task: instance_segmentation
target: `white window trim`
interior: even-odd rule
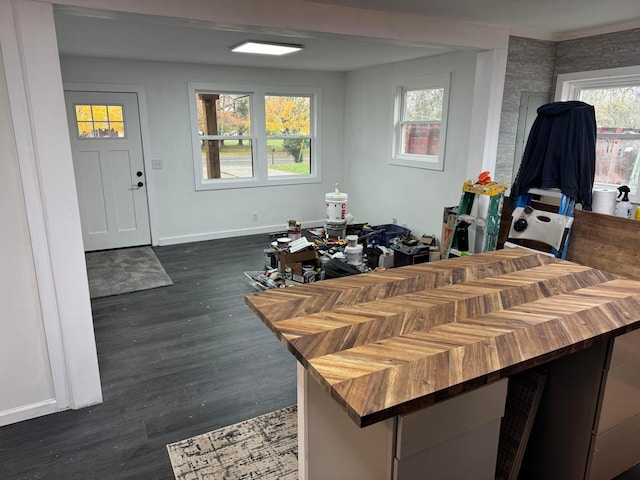
[[[321,173],[320,122],[321,89],[314,87],[278,87],[192,82],[188,82],[188,92],[191,126],[194,178],[196,191],[240,188],[313,183],[321,183]],[[250,178],[222,179],[204,179],[202,175],[202,163],[200,145],[201,137],[198,133],[197,109],[195,100],[197,92],[234,93],[245,93],[251,95],[250,109],[251,123],[251,135],[242,137],[251,139],[252,143],[253,166],[254,176]],[[311,173],[307,175],[281,175],[269,178],[268,173],[268,156],[266,146],[266,139],[265,108],[263,100],[267,96],[311,96],[311,129],[309,137],[311,138]]]
[[[393,131],[392,151],[389,164],[394,165],[442,171],[444,170],[444,166],[449,98],[451,72],[435,74],[400,79],[393,85],[394,107],[393,120],[394,118]],[[409,89],[427,89],[429,88],[443,88],[443,102],[438,155],[414,155],[401,153],[402,141],[401,123],[403,111],[403,91]]]
[[[555,101],[562,101],[577,100],[580,90],[585,88],[592,87],[622,86],[626,84],[632,85],[636,85],[640,84],[640,66],[625,67],[561,74],[557,75]],[[640,204],[640,186],[635,194],[629,194],[629,200],[633,203]],[[611,187],[613,185],[594,183],[594,188],[599,187]]]

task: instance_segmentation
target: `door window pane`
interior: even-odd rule
[[[84,105],[76,104],[75,111],[77,130],[77,135],[79,139],[90,139],[125,138],[125,128],[122,105]]]

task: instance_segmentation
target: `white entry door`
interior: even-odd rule
[[[85,251],[90,251],[151,244],[145,171],[144,169],[137,93],[87,92],[67,91],[65,94],[70,131],[72,152]]]

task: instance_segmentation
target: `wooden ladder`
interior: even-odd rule
[[[497,243],[505,191],[508,186],[504,183],[498,183],[492,182],[485,185],[465,181],[462,188],[463,191],[457,213],[453,232],[447,246],[445,258],[449,258],[495,250]],[[482,243],[480,251],[470,251],[466,234],[470,225],[476,225],[476,236],[480,229],[482,232]],[[486,216],[472,215],[472,209],[479,195],[489,198]]]

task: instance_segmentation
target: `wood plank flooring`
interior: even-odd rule
[[[0,479],[23,480],[41,479],[72,480],[105,479],[174,480],[165,448],[167,444],[294,404],[296,400],[295,360],[244,303],[244,294],[254,291],[242,271],[259,269],[264,265],[263,249],[268,243],[269,235],[253,236],[153,248],[173,282],[174,286],[93,300],[92,305],[104,400],[103,404],[75,411],[71,410],[0,428]]]

